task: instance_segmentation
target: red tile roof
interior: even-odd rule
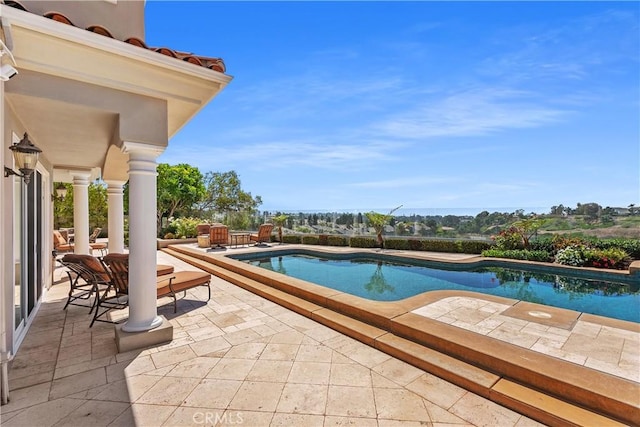
[[[221,58],[216,58],[200,56],[190,53],[177,51],[166,47],[160,47],[156,48],[147,46],[143,40],[135,37],[130,37],[123,41],[135,46],[189,62],[193,64],[214,70],[223,73],[227,72],[224,62]],[[58,22],[76,27],[64,14],[53,11],[44,14],[43,16]],[[99,25],[91,25],[85,30],[110,38],[115,39],[108,29]],[[17,1],[13,0],[5,0],[3,4],[26,12],[30,12],[24,6]]]

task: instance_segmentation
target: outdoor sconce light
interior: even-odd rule
[[[55,189],[57,197],[62,200],[66,197],[67,191],[67,190],[66,186],[62,183],[58,183],[58,184]]]
[[[38,156],[43,151],[37,147],[30,141],[26,132],[25,133],[23,139],[18,143],[8,148],[13,152],[14,159],[17,166],[21,173],[22,174],[16,172],[12,169],[5,166],[4,169],[4,176],[8,177],[12,175],[18,176],[23,178],[25,185],[29,183],[31,175],[35,169],[38,160]]]

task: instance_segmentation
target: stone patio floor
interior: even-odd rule
[[[49,291],[10,369],[10,402],[0,408],[0,421],[3,426],[172,426],[233,425],[258,426],[441,426],[464,425],[489,426],[535,426],[539,423],[381,352],[307,318],[215,277],[212,281],[212,299],[206,304],[206,289],[199,287],[178,302],[178,313],[174,314],[171,299],[159,300],[159,313],[167,317],[174,326],[174,340],[168,344],[140,351],[117,353],[113,325],[98,322],[90,330],[88,308],[73,306],[63,311],[69,286],[62,269],[55,271],[55,284]],[[195,270],[193,266],[158,251],[158,263],[175,265],[176,270]],[[121,310],[116,316],[125,318],[127,310]]]

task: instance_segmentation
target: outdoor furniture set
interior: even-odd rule
[[[227,226],[220,224],[198,224],[197,229],[198,247],[209,247],[213,249],[221,249],[228,245],[229,247],[234,248],[241,246],[248,245],[252,242],[257,246],[267,246],[266,243],[270,241],[273,228],[273,224],[262,224],[257,233],[243,232],[233,232],[229,233]]]
[[[74,252],[74,243],[70,240],[68,231],[69,229],[65,230],[53,230],[53,236],[54,250],[55,254]],[[105,255],[107,251],[107,244],[103,242],[96,242],[97,238],[102,230],[101,228],[95,228],[89,238],[89,244],[92,254],[94,250],[100,250],[101,255]]]
[[[112,253],[99,258],[90,255],[70,254],[65,255],[59,262],[66,268],[69,279],[70,287],[67,301],[63,309],[71,305],[78,305],[90,307],[89,314],[94,314],[89,327],[92,327],[95,321],[112,322],[103,318],[105,314],[114,309],[122,309],[127,307],[128,303],[129,275],[129,254],[118,254]],[[157,278],[157,287],[156,298],[161,298],[167,296],[173,298],[175,314],[177,310],[177,294],[183,292],[184,299],[187,290],[200,286],[207,286],[208,290],[207,302],[211,296],[210,284],[211,280],[211,274],[200,271],[184,271],[174,272],[173,266],[160,264],[156,266]],[[78,300],[86,300],[89,304],[76,302]]]

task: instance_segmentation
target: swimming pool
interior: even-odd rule
[[[629,321],[640,322],[640,295],[638,283],[630,278],[608,279],[573,276],[562,270],[551,266],[532,270],[502,266],[496,261],[490,261],[481,266],[476,265],[468,266],[452,263],[389,258],[379,254],[342,254],[338,255],[307,251],[237,255],[232,257],[250,264],[354,295],[376,301],[396,301],[433,290],[461,290],[472,291],[594,314]]]

